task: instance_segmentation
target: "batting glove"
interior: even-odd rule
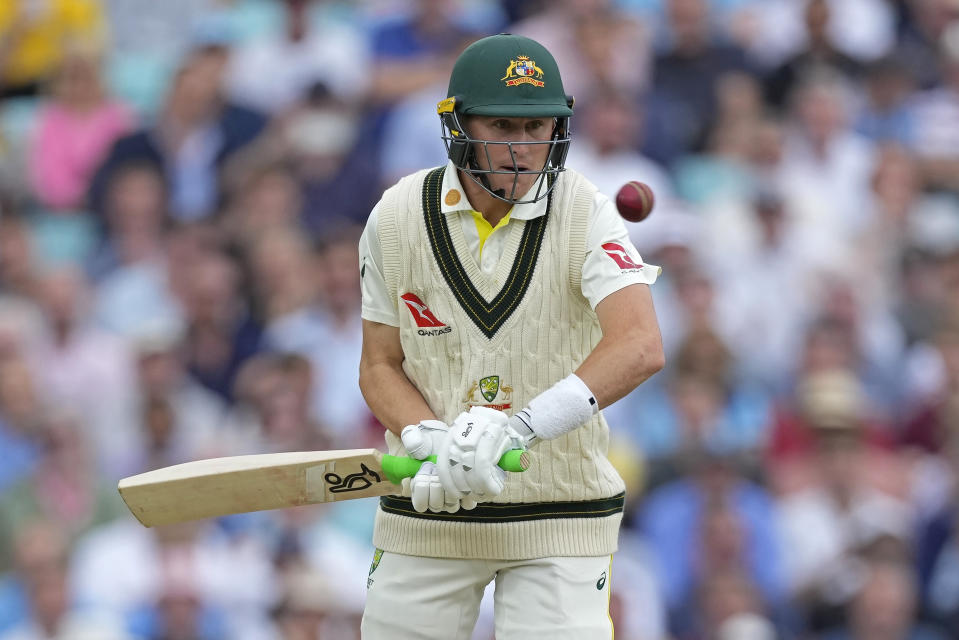
[[[449,428],[442,420],[423,420],[417,424],[406,426],[401,433],[401,440],[409,455],[415,459],[424,460],[431,455],[437,455],[446,437]]]
[[[437,467],[433,462],[425,461],[410,483],[412,505],[417,512],[423,512],[427,510],[436,512],[443,511],[452,513],[462,509],[473,509],[477,504],[476,500],[469,496],[458,497],[445,489],[437,471]]]
[[[497,465],[499,459],[506,451],[514,448],[526,449],[525,441],[509,424],[509,417],[503,412],[486,407],[474,407],[467,413],[461,413],[454,421],[437,457],[438,473],[446,490],[460,497],[471,495],[480,500],[489,499],[501,493],[505,486],[506,472]]]
[[[440,480],[435,464],[427,460],[410,482],[411,497],[414,509],[420,513],[426,510],[454,512],[461,508],[470,510],[476,506],[476,501],[469,497],[461,497],[445,490]],[[405,427],[401,434],[401,439],[409,455],[414,458],[423,460],[432,455],[437,455],[448,434],[449,427],[440,420],[424,420],[419,423]]]

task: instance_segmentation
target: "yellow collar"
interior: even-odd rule
[[[445,214],[461,211],[475,211],[468,199],[460,181],[456,167],[449,160],[443,179],[441,195],[441,211]],[[507,219],[530,220],[546,214],[548,198],[543,198],[533,203],[515,204],[507,215],[497,226],[505,225]],[[531,188],[530,192],[535,192],[538,182]]]

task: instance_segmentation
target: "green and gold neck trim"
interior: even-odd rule
[[[470,279],[456,252],[446,218],[442,213],[440,200],[445,166],[430,172],[425,178],[422,197],[426,228],[436,261],[443,276],[460,305],[484,335],[489,339],[502,327],[522,300],[530,284],[544,236],[549,215],[552,195],[548,198],[546,214],[526,221],[515,259],[506,282],[497,295],[490,301],[486,301]]]

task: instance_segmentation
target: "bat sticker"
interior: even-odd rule
[[[377,473],[361,463],[361,471],[349,474],[344,479],[335,473],[327,473],[324,477],[326,481],[330,486],[329,491],[333,493],[360,491],[368,488],[375,483],[381,482],[381,478]]]

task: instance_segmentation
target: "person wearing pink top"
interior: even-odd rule
[[[29,167],[31,187],[35,196],[41,205],[51,210],[64,211],[78,210],[84,208],[86,193],[91,176],[116,139],[133,128],[134,116],[130,108],[108,96],[102,81],[99,56],[89,51],[76,51],[67,57],[50,88],[50,98],[39,113],[34,137],[29,152]]]

